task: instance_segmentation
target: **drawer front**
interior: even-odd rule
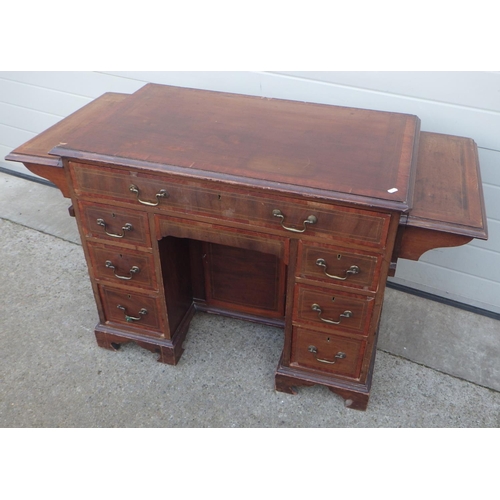
[[[125,285],[142,287],[154,290],[157,288],[153,255],[142,252],[134,252],[130,250],[88,243],[88,248],[90,255],[95,278],[99,280]]]
[[[296,285],[295,289],[294,312],[294,322],[302,324],[307,323],[317,328],[321,328],[330,331],[339,330],[368,335],[374,301],[374,297],[369,297],[301,285]]]
[[[390,215],[352,208],[309,202],[292,202],[277,200],[264,200],[256,198],[254,206],[255,210],[254,217],[260,224],[279,229],[282,233],[292,237],[297,236],[302,239],[315,238],[313,239],[323,238],[325,242],[331,242],[332,238],[338,241],[352,242],[365,246],[377,248],[384,248],[386,243],[390,219]]]
[[[321,245],[310,245],[300,241],[299,257],[297,275],[304,278],[322,281],[326,283],[374,291],[378,289],[378,279],[382,260],[382,256],[370,255],[346,250],[340,247],[332,247]]]
[[[100,287],[100,293],[106,321],[141,329],[141,333],[150,334],[157,336],[161,336],[162,326],[159,315],[161,308],[158,298],[154,296],[116,290],[105,287]]]
[[[301,328],[294,328],[293,332],[291,356],[291,365],[292,365],[353,378],[359,378],[361,369],[364,351],[366,342],[359,340],[347,338],[325,333],[314,332]]]
[[[151,241],[148,226],[147,214],[128,210],[121,208],[116,208],[99,204],[88,204],[81,202],[79,206],[82,214],[81,218],[85,235],[88,238],[92,237],[115,243],[134,244],[149,247],[151,247]]]
[[[266,197],[260,196],[249,190],[239,189],[221,184],[165,175],[144,174],[139,172],[84,165],[72,162],[70,164],[75,184],[75,190],[79,196],[88,196],[114,198],[138,207],[146,206],[193,215],[259,226],[274,230],[293,237],[334,238],[375,247],[384,247],[386,239],[391,215],[366,210],[301,200]]]

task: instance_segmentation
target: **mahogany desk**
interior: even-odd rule
[[[23,162],[29,170],[51,181],[73,202],[69,212],[76,215],[99,315],[95,333],[98,345],[112,350],[130,340],[158,354],[160,362],[177,364],[190,321],[196,311],[207,311],[285,328],[284,347],[275,376],[276,390],[294,394],[295,386],[321,384],[343,397],[348,408],[367,409],[376,349],[377,334],[387,276],[393,274],[398,258],[416,259],[431,248],[462,245],[474,238],[487,238],[486,221],[476,146],[470,139],[420,132],[417,116],[221,93],[148,84],[132,95],[107,93],[9,154],[6,159]]]

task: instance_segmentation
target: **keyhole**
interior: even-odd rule
[[[131,295],[127,295],[128,299],[131,299]]]
[[[335,297],[332,297],[332,301],[336,300],[335,299]]]
[[[115,213],[112,213],[112,217],[115,218],[116,217]]]
[[[340,260],[342,256],[340,255],[342,254],[338,254],[337,257],[338,260]]]
[[[221,200],[221,195],[219,194],[217,198],[219,199],[217,200]]]
[[[327,337],[327,342],[330,342],[330,337]]]

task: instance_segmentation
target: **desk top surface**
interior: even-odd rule
[[[411,207],[419,127],[418,117],[411,115],[256,97],[151,84],[118,102],[110,112],[82,125],[65,137],[65,141],[50,152],[58,156],[92,161],[115,162],[140,168],[144,165],[169,172],[174,167],[190,175],[202,175],[208,178],[233,180],[251,185],[287,188],[299,193],[367,204],[404,211]]]

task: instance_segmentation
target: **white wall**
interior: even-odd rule
[[[149,82],[297,100],[358,107],[414,114],[421,118],[421,130],[471,137],[478,143],[489,228],[489,242],[474,241],[463,247],[429,251],[417,262],[400,260],[394,281],[415,288],[500,313],[500,72],[146,72],[0,72],[0,167],[30,174],[22,165],[4,161],[4,157],[14,148],[103,93],[109,91],[131,93]]]

